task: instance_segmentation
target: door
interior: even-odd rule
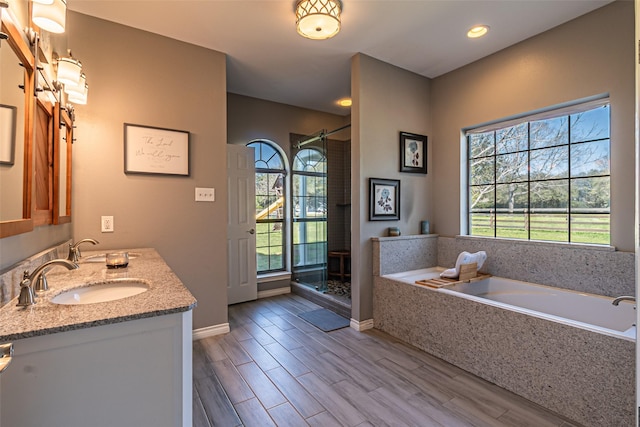
[[[255,174],[254,149],[244,146],[227,144],[228,214],[228,305],[257,299],[256,240],[255,230],[256,226],[255,209]]]

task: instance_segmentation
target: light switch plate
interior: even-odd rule
[[[215,200],[215,189],[213,188],[200,188],[196,187],[195,190],[195,201],[210,202],[214,202]]]

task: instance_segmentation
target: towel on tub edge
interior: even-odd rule
[[[485,251],[479,251],[475,253],[471,253],[464,251],[458,255],[458,257],[454,268],[447,269],[440,274],[440,277],[445,278],[458,278],[460,273],[460,266],[464,264],[477,263],[477,270],[480,270],[487,258],[487,255]]]

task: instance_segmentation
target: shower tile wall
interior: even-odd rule
[[[338,141],[329,139],[327,142],[328,160],[328,204],[327,208],[328,222],[328,251],[349,249],[351,237],[350,222],[350,203],[351,195],[350,178],[351,174],[350,165],[350,141]]]

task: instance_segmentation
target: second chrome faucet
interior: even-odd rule
[[[88,238],[89,239],[83,239],[75,243],[69,245],[69,251],[68,255],[67,260],[74,262],[78,262],[81,255],[80,251],[79,246],[84,243],[91,243],[94,245],[100,243],[96,240]]]

